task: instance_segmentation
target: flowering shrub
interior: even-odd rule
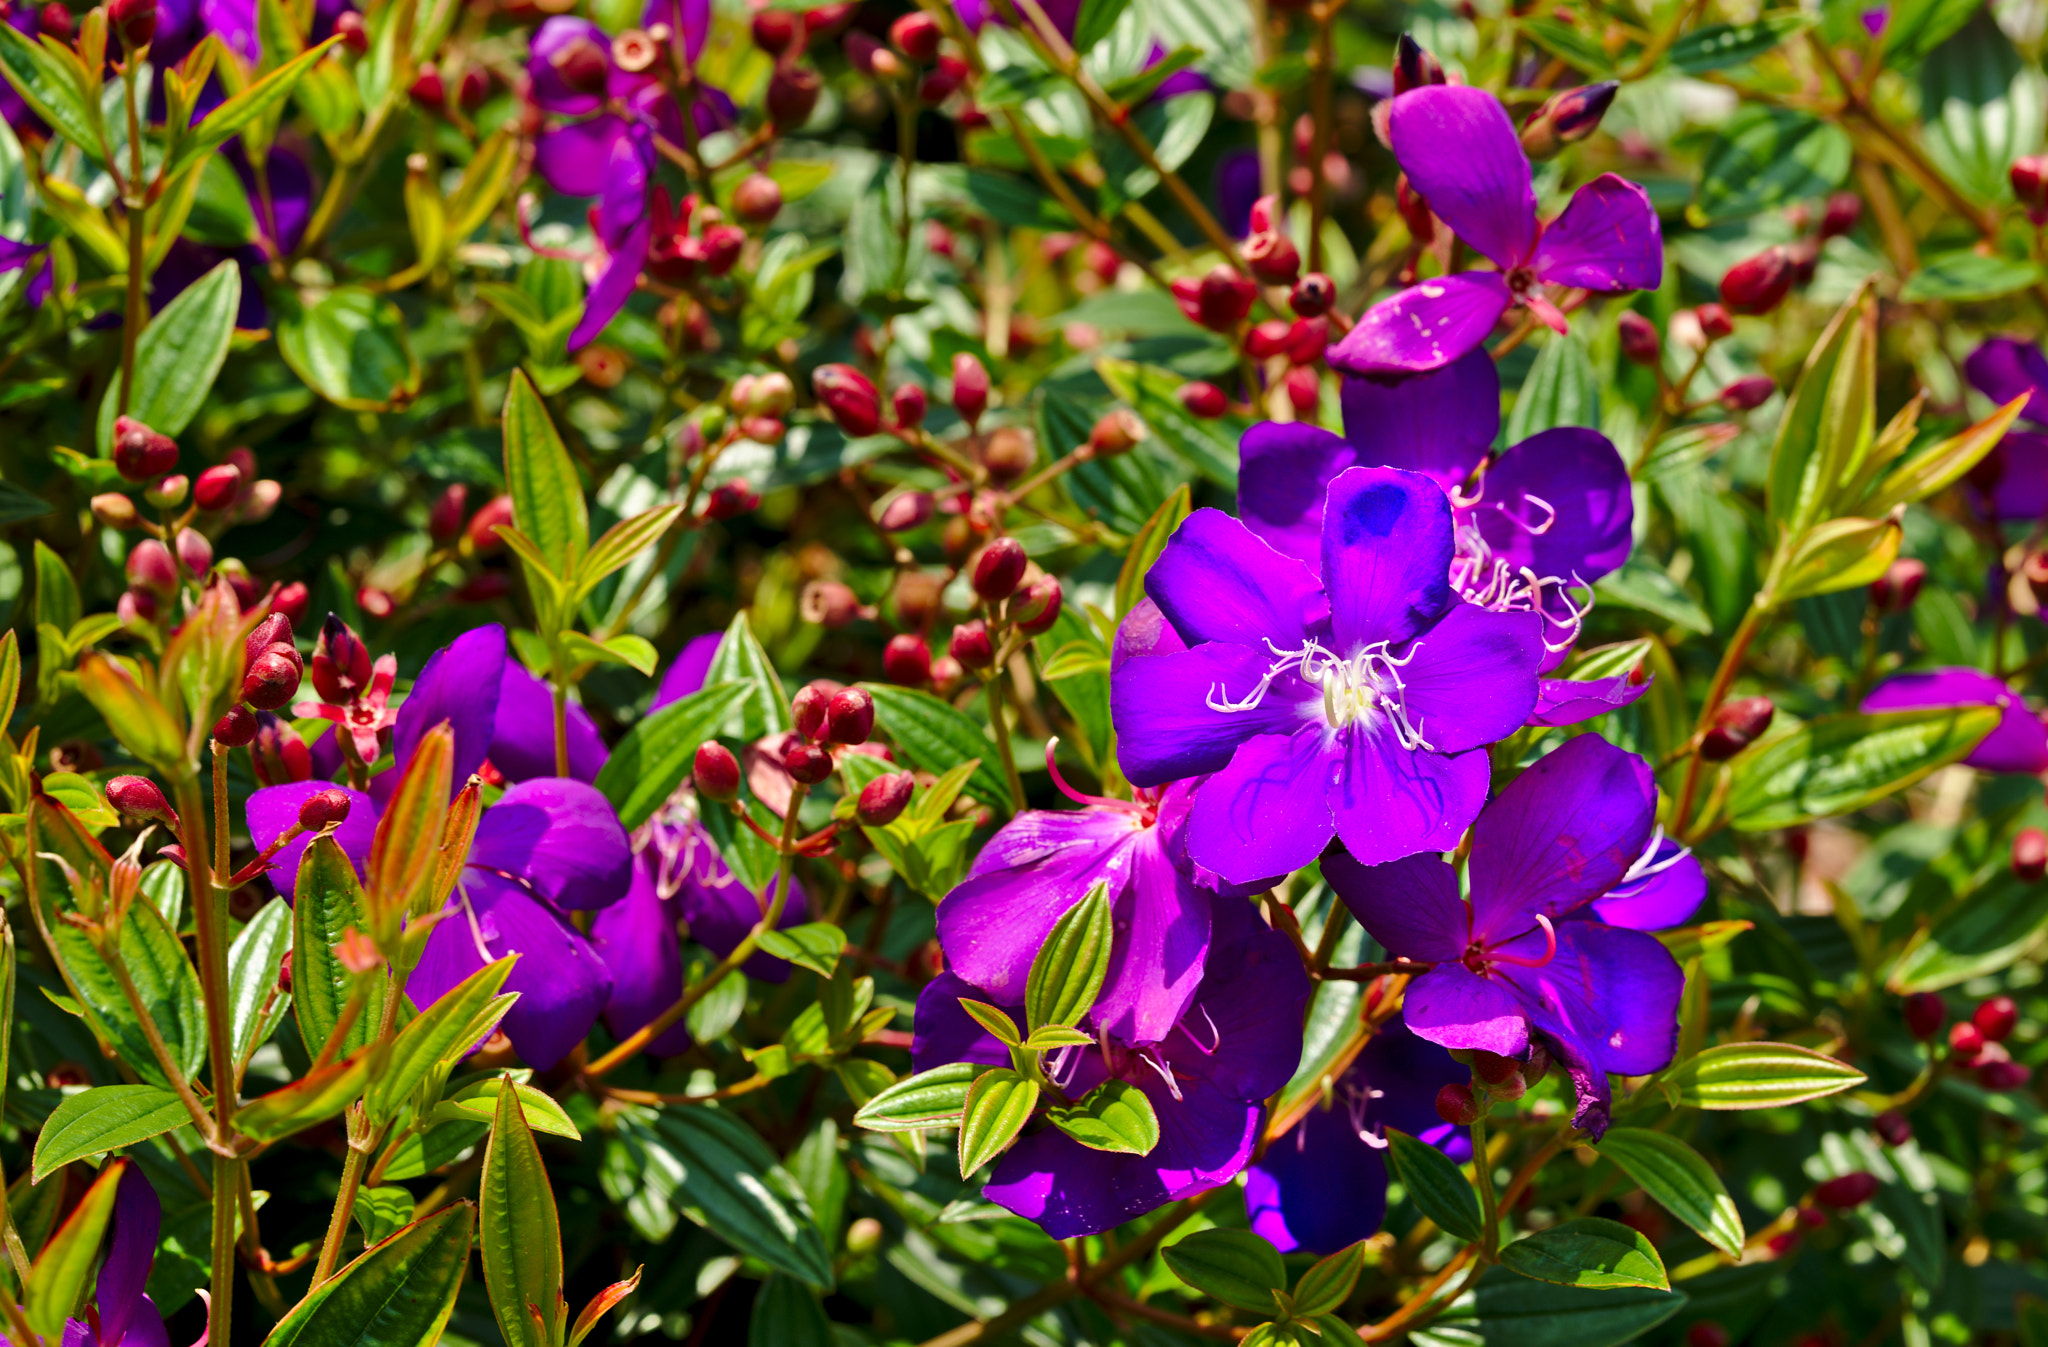
[[[1027,1344],[1807,1344],[2048,1343],[2041,949],[2048,930],[2048,723],[2033,705],[2048,658],[2048,176],[2038,14],[2007,4],[1346,7],[1341,0],[210,0],[0,1],[0,1340],[9,1347]]]

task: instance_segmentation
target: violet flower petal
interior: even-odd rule
[[[700,634],[687,642],[666,671],[649,708],[649,714],[701,690],[705,683],[709,669],[722,640],[722,632]]]
[[[1187,644],[1174,629],[1156,603],[1148,597],[1140,597],[1119,625],[1110,652],[1112,676],[1129,658],[1182,652],[1188,648]]]
[[[1305,564],[1313,573],[1320,573],[1322,524],[1328,481],[1361,461],[1357,447],[1329,431],[1307,424],[1263,421],[1251,425],[1240,441],[1238,509],[1246,527],[1275,552]],[[1346,380],[1347,407],[1350,386],[1357,381]]]
[[[1489,779],[1488,754],[1482,749],[1451,755],[1402,749],[1390,726],[1369,733],[1354,726],[1349,732],[1342,779],[1328,788],[1339,839],[1360,863],[1377,864],[1420,852],[1451,850],[1485,802]]]
[[[1310,632],[1327,618],[1328,606],[1312,568],[1280,554],[1238,520],[1214,508],[1197,510],[1176,530],[1146,576],[1146,591],[1188,643],[1226,641],[1263,650],[1268,639],[1281,650],[1299,648]]]
[[[1664,257],[1659,219],[1643,187],[1608,172],[1579,188],[1562,214],[1545,228],[1529,266],[1546,283],[1604,292],[1657,289],[1663,279]]]
[[[1544,654],[1541,618],[1530,612],[1492,612],[1470,603],[1457,601],[1443,619],[1414,642],[1407,662],[1401,669],[1401,696],[1409,721],[1437,753],[1455,754],[1506,738],[1525,723],[1536,703],[1536,672]]]
[[[1504,1056],[1519,1056],[1527,1052],[1529,1023],[1525,1008],[1518,992],[1496,974],[1477,974],[1456,961],[1446,961],[1412,981],[1406,992],[1402,1009],[1411,1029],[1423,1038],[1449,1049],[1490,1051]]]
[[[1196,793],[1187,836],[1188,854],[1196,864],[1234,883],[1295,871],[1313,861],[1327,845],[1337,828],[1328,801],[1328,779],[1335,764],[1324,725],[1310,722],[1288,735],[1271,732],[1243,741],[1229,761],[1206,780]]]
[[[609,114],[586,121],[550,126],[541,133],[535,147],[535,168],[554,191],[567,196],[592,197],[599,195],[604,187],[613,145],[624,138],[625,124],[620,118]]]
[[[2030,396],[2021,416],[2037,423],[2048,424],[2048,358],[2033,342],[1998,336],[1982,343],[1965,360],[1964,371],[1969,383],[1996,403],[2002,405],[2023,394]]]
[[[331,781],[317,779],[257,789],[248,797],[246,816],[251,838],[259,847],[266,847],[298,821],[299,811],[310,796],[336,788]],[[333,837],[360,877],[365,871],[380,811],[374,801],[366,794],[343,788],[352,805],[348,817],[336,827]],[[287,902],[293,901],[300,863],[315,834],[304,832],[274,855],[267,877]]]
[[[458,792],[484,760],[493,737],[498,696],[506,660],[506,637],[503,627],[494,624],[468,631],[431,656],[398,712],[393,732],[393,753],[401,773],[424,734],[445,720],[453,731],[452,783]]]
[[[567,349],[574,352],[596,339],[623,308],[636,287],[649,247],[652,225],[644,218],[633,225],[620,246],[609,254],[599,279],[587,294],[584,314],[568,338]]]
[[[1323,859],[1323,877],[1368,933],[1393,957],[1432,962],[1460,959],[1471,940],[1470,910],[1459,895],[1457,876],[1451,866],[1435,855],[1413,855],[1377,865],[1365,866],[1347,852],[1336,851]]]
[[[685,880],[677,898],[691,938],[722,958],[734,951],[759,923],[773,899],[777,878],[771,878],[762,896],[757,898],[729,869],[710,845],[708,834],[702,835],[702,855]],[[741,966],[745,975],[756,980],[779,984],[787,980],[791,965],[764,952],[756,952]],[[803,886],[794,879],[776,929],[785,930],[809,921],[808,900]]]
[[[2015,431],[2008,434],[1983,461],[1995,476],[1988,493],[1989,513],[1998,520],[2036,520],[2048,514],[2048,434]],[[1974,489],[1973,473],[1973,494],[1988,494]]]
[[[613,1036],[623,1040],[661,1015],[683,992],[683,970],[677,906],[659,896],[652,852],[643,852],[637,860],[632,885],[623,899],[597,913],[592,927],[592,944],[613,976],[612,992],[604,1010],[604,1019]],[[678,1055],[692,1043],[686,1022],[678,1022],[654,1037],[646,1048],[651,1054],[664,1057]]]
[[[515,784],[496,803],[483,812],[469,855],[468,866],[496,871],[525,882],[532,890],[568,909],[600,909],[623,897],[632,879],[631,843],[606,797],[585,782],[547,776]]]
[[[159,1198],[138,1165],[130,1164],[118,1182],[106,1256],[95,1283],[95,1298],[100,1324],[100,1340],[112,1347],[119,1347],[142,1306],[144,1289],[154,1261],[162,1214]]]
[[[1305,970],[1289,939],[1263,922],[1250,901],[1218,899],[1212,906],[1212,947],[1194,1003],[1162,1046],[1177,1081],[1204,1081],[1230,1097],[1256,1102],[1280,1090],[1293,1075],[1302,1051],[1302,1012],[1312,989]]]
[[[1500,379],[1492,357],[1474,349],[1432,372],[1396,379],[1353,377],[1342,380],[1341,401],[1346,439],[1356,448],[1358,464],[1397,468],[1427,475],[1448,491],[1464,482],[1489,452],[1501,427]]]
[[[1329,595],[1333,652],[1348,658],[1364,648],[1382,642],[1400,644],[1428,628],[1454,600],[1447,576],[1453,548],[1451,507],[1441,488],[1424,476],[1385,468],[1351,468],[1338,475],[1328,486],[1322,538],[1322,572]],[[1285,648],[1285,636],[1272,632]]]
[[[1268,651],[1225,642],[1213,642],[1183,651],[1128,660],[1116,670],[1111,686],[1112,720],[1118,736],[1118,756],[1126,776],[1136,786],[1152,786],[1220,770],[1228,764],[1240,744],[1262,734],[1290,734],[1301,725],[1306,704],[1320,698],[1317,690],[1292,674],[1276,679],[1257,707],[1239,711],[1217,711],[1207,704],[1211,696],[1245,700],[1257,689],[1274,659]]]
[[[1519,570],[1527,566],[1543,579],[1594,581],[1623,565],[1632,548],[1633,494],[1627,468],[1611,441],[1592,429],[1561,427],[1539,433],[1507,450],[1485,473],[1479,503],[1468,512],[1493,555]]]
[[[920,1072],[944,1064],[963,1061],[995,1066],[1010,1066],[1009,1050],[969,1015],[959,1004],[961,998],[988,1001],[987,994],[949,970],[928,982],[918,995],[913,1023],[912,1064]],[[1020,1029],[1025,1023],[1024,1006],[1020,1002],[1004,1006]]]
[[[1442,368],[1470,352],[1486,338],[1511,303],[1511,294],[1503,277],[1496,272],[1465,272],[1420,282],[1370,307],[1346,335],[1327,350],[1327,364],[1341,372],[1360,376],[1421,373]]]
[[[1860,707],[1865,713],[1941,707],[2000,706],[2002,716],[1997,726],[1963,760],[1965,764],[1985,771],[2036,774],[2048,769],[2048,727],[2004,681],[1974,669],[1950,668],[1935,671],[1894,675],[1871,692]]]
[[[533,101],[544,112],[564,116],[584,116],[599,110],[604,101],[598,94],[574,91],[566,83],[553,60],[564,50],[579,41],[588,42],[605,55],[608,67],[611,40],[595,22],[569,15],[559,14],[547,18],[535,32],[531,42],[527,67]]]
[[[1642,878],[1616,887],[1590,905],[1594,915],[1604,924],[1641,931],[1658,931],[1686,924],[1704,901],[1708,887],[1700,863],[1673,840],[1662,839],[1652,859],[1651,872]]]
[[[1527,723],[1534,726],[1559,727],[1574,725],[1631,704],[1648,690],[1651,681],[1633,682],[1630,673],[1590,680],[1539,679],[1537,703]]]
[[[651,30],[657,23],[667,25],[681,42],[686,64],[693,67],[702,54],[710,33],[713,9],[712,0],[649,0],[643,11],[641,26],[642,30]]]
[[[487,760],[511,783],[556,775],[552,692],[547,684],[529,672],[516,658],[506,658]],[[594,721],[581,705],[572,701],[566,707],[570,778],[592,783],[609,756]]]
[[[1515,128],[1499,100],[1485,90],[1449,84],[1417,88],[1392,99],[1388,129],[1395,156],[1414,189],[1426,199],[1433,212],[1463,240],[1506,272],[1528,261],[1537,239],[1537,208],[1530,165]]]

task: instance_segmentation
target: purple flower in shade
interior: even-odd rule
[[[168,1347],[168,1333],[162,1315],[144,1289],[153,1267],[162,1214],[159,1198],[137,1164],[126,1160],[117,1183],[105,1257],[96,1276],[92,1313],[86,1318],[67,1318],[62,1341],[63,1347]],[[0,1333],[0,1347],[11,1347],[10,1339]],[[204,1333],[194,1347],[204,1347],[208,1337]]]
[[[1455,593],[1489,611],[1542,614],[1545,671],[1560,664],[1578,636],[1592,582],[1623,565],[1631,551],[1632,495],[1628,469],[1609,439],[1593,430],[1566,426],[1541,432],[1492,457],[1501,424],[1499,376],[1488,353],[1476,349],[1438,371],[1399,380],[1345,378],[1342,387],[1344,437],[1312,425],[1264,422],[1253,425],[1240,442],[1239,509],[1247,527],[1276,550],[1314,567],[1320,563],[1325,488],[1341,471],[1357,466],[1396,468],[1430,477],[1450,499],[1455,529],[1449,581]]]
[[[1328,1254],[1377,1232],[1385,1216],[1387,1183],[1385,1130],[1392,1126],[1439,1148],[1460,1164],[1471,1158],[1471,1141],[1465,1129],[1443,1122],[1435,1111],[1435,1097],[1442,1085],[1468,1082],[1471,1072],[1442,1048],[1412,1034],[1398,1014],[1375,1032],[1343,1075],[1292,1129],[1272,1142],[1246,1172],[1245,1199],[1252,1229],[1284,1253],[1299,1249]]]
[[[1435,965],[1407,988],[1403,1012],[1414,1033],[1442,1046],[1520,1057],[1540,1035],[1573,1079],[1579,1100],[1574,1123],[1598,1136],[1607,1128],[1611,1098],[1608,1074],[1639,1075],[1661,1070],[1673,1057],[1683,976],[1671,954],[1652,936],[1610,922],[1598,903],[1616,898],[1616,914],[1660,922],[1692,893],[1697,864],[1685,851],[1668,847],[1654,823],[1656,791],[1648,766],[1594,734],[1571,738],[1504,788],[1473,825],[1468,875],[1470,902],[1461,900],[1455,869],[1438,857],[1419,855],[1372,867],[1338,854],[1324,859],[1324,876],[1369,933],[1394,956]]]
[[[1866,713],[1969,706],[1997,706],[2002,712],[1998,725],[1963,760],[1964,764],[1990,772],[2036,774],[2048,771],[2048,727],[2003,680],[1974,669],[1950,668],[1927,672],[1899,674],[1884,681],[1865,698],[1860,709]]]
[[[1407,91],[1390,102],[1390,132],[1394,154],[1413,187],[1460,238],[1498,267],[1498,271],[1468,271],[1421,282],[1373,306],[1327,355],[1332,367],[1354,374],[1414,374],[1442,367],[1478,345],[1508,308],[1522,305],[1560,333],[1568,328],[1563,314],[1541,289],[1544,285],[1604,292],[1654,289],[1662,282],[1663,254],[1659,221],[1642,187],[1607,173],[1578,189],[1562,214],[1546,225],[1538,219],[1530,165],[1506,111],[1490,93],[1466,86],[1436,85]]]
[[[1249,235],[1251,210],[1262,192],[1262,173],[1258,150],[1248,147],[1226,152],[1218,161],[1214,179],[1219,221],[1233,237],[1243,239]]]
[[[555,1064],[581,1041],[611,997],[613,974],[568,916],[569,911],[605,909],[624,897],[632,879],[631,843],[606,798],[583,780],[543,777],[514,783],[482,816],[465,868],[406,988],[415,1005],[430,1004],[478,968],[510,953],[521,954],[505,986],[521,996],[502,1026],[523,1059],[542,1070]],[[480,768],[496,736],[498,702],[507,664],[505,630],[489,625],[466,633],[431,657],[398,713],[391,743],[396,766],[373,779],[369,794],[349,791],[353,808],[334,838],[361,873],[365,865],[379,814],[424,733],[445,720],[454,735],[453,777],[458,786]],[[253,838],[265,845],[294,823],[303,800],[330,784],[318,780],[264,788],[251,795],[247,811]],[[271,879],[290,900],[300,858],[310,839],[300,838],[279,851]]]
[[[1144,1091],[1157,1115],[1162,1139],[1148,1156],[1093,1151],[1050,1127],[1028,1133],[996,1161],[983,1195],[1038,1224],[1055,1239],[1094,1234],[1171,1202],[1225,1183],[1244,1168],[1259,1138],[1264,1099],[1290,1079],[1302,1051],[1301,1015],[1310,987],[1299,959],[1284,937],[1261,924],[1246,901],[1215,901],[1211,951],[1192,1002],[1166,1035],[1155,1041],[1127,1041],[1084,1019],[1097,1044],[1050,1053],[1044,1061],[1051,1081],[1070,1098],[1078,1098],[1114,1075]],[[912,1056],[919,1071],[958,1060],[1008,1066],[1008,1051],[960,1008],[959,998],[989,999],[986,992],[950,970],[927,984],[918,998]],[[1018,1024],[1025,1020],[1021,1004],[1006,1007]]]
[[[43,127],[40,119],[32,112],[11,83],[0,77],[0,118],[16,131]],[[41,7],[25,0],[15,0],[0,16],[0,20],[8,23],[24,35],[33,39],[39,34]]]
[[[2035,431],[2015,431],[2006,435],[1967,476],[1985,513],[1998,520],[2040,519],[2048,516],[2048,435]],[[2010,338],[1995,338],[1980,345],[1965,361],[1965,375],[1974,387],[2001,406],[2020,396],[2029,397],[2019,416],[2035,426],[2048,426],[2048,360],[2034,344]]]
[[[1099,881],[1107,881],[1117,937],[1106,979],[1093,1009],[1094,1023],[1126,1042],[1155,1042],[1167,1038],[1197,992],[1211,940],[1211,899],[1188,872],[1184,837],[1192,788],[1179,781],[1156,790],[1141,790],[1133,802],[1073,795],[1085,807],[1072,811],[1027,811],[1010,820],[982,849],[965,879],[943,899],[937,913],[937,932],[950,970],[1000,1003],[1021,1002],[1032,961],[1058,920]]]
[[[1213,772],[1196,794],[1186,838],[1191,860],[1234,884],[1294,871],[1319,856],[1334,835],[1368,864],[1453,846],[1486,799],[1490,771],[1484,747],[1522,727],[1536,703],[1543,623],[1533,612],[1494,612],[1459,599],[1448,581],[1455,552],[1452,508],[1443,490],[1427,476],[1392,469],[1353,467],[1329,481],[1320,534],[1320,573],[1213,508],[1197,511],[1176,532],[1147,577],[1147,591],[1187,650],[1128,658],[1112,673],[1112,710],[1125,775],[1142,787]]]

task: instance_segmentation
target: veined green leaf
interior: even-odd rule
[[[1668,1276],[1654,1246],[1639,1232],[1614,1220],[1582,1216],[1507,1244],[1500,1252],[1501,1265],[1535,1280],[1599,1289],[1644,1287],[1662,1290],[1669,1289]]]
[[[491,1030],[478,1028],[479,1014],[496,1000],[519,955],[511,955],[478,969],[412,1019],[391,1043],[386,1062],[371,1084],[365,1100],[370,1121],[379,1125],[391,1121],[435,1064],[455,1061]],[[501,1017],[509,1002],[496,1011]]]
[[[32,1160],[31,1181],[37,1183],[71,1161],[120,1149],[191,1123],[191,1114],[177,1095],[168,1089],[145,1084],[121,1084],[93,1088],[66,1096],[51,1113],[37,1139]]]
[[[1644,1128],[1611,1128],[1598,1144],[1599,1153],[1615,1163],[1650,1197],[1732,1259],[1741,1257],[1745,1234],[1740,1215],[1720,1179],[1701,1156],[1678,1137]]]
[[[1218,1228],[1198,1231],[1171,1244],[1162,1252],[1166,1263],[1180,1280],[1228,1305],[1256,1313],[1275,1314],[1280,1306],[1272,1293],[1286,1289],[1286,1272],[1279,1254],[1267,1240],[1247,1230]]]
[[[886,684],[862,683],[875,700],[877,726],[888,734],[909,766],[942,774],[971,759],[980,760],[965,784],[967,792],[984,803],[1005,809],[1009,806],[1008,787],[997,764],[994,747],[982,727],[964,713],[928,693]]]
[[[299,1302],[265,1339],[265,1347],[339,1347],[375,1342],[380,1347],[433,1347],[448,1320],[467,1267],[475,1223],[475,1206],[463,1200],[427,1216],[372,1247]]]
[[[1851,812],[1904,789],[1939,768],[1964,757],[1996,726],[2000,713],[1997,707],[1966,707],[1827,716],[1810,722],[1787,735],[1767,740],[1736,758],[1726,808],[1733,826],[1744,831],[1775,829]]]
[[[147,324],[137,342],[133,393],[127,414],[164,434],[175,436],[186,429],[203,404],[227,358],[243,291],[239,265],[231,259],[223,261],[163,307]],[[97,439],[102,456],[111,456],[118,394],[112,389],[99,408]]]
[[[1866,1079],[1865,1074],[1835,1059],[1796,1045],[1762,1042],[1723,1044],[1704,1050],[1666,1073],[1662,1083],[1677,1105],[1713,1110],[1741,1110],[1778,1107],[1820,1098],[1855,1087]]]
[[[753,692],[746,682],[715,682],[637,722],[613,749],[595,784],[616,809],[624,828],[636,829],[662,805],[690,773],[696,749],[716,732]]]
[[[1476,1193],[1455,1162],[1436,1148],[1391,1127],[1387,1132],[1390,1145],[1387,1157],[1418,1209],[1454,1238],[1467,1242],[1478,1242],[1483,1235],[1482,1212]]]
[[[124,1159],[107,1165],[32,1264],[24,1289],[27,1323],[47,1342],[60,1342],[66,1320],[80,1301],[99,1257],[100,1247],[113,1211],[116,1191],[130,1163]]]
[[[958,1159],[962,1179],[968,1179],[1010,1146],[1029,1119],[1041,1092],[1037,1083],[1006,1067],[985,1071],[970,1085],[958,1133]]]
[[[1107,881],[1099,881],[1058,919],[1030,967],[1024,999],[1030,1028],[1076,1025],[1092,1006],[1100,992],[1109,964],[1113,929]]]
[[[870,1131],[903,1132],[957,1124],[965,1107],[970,1086],[977,1075],[989,1068],[961,1061],[930,1069],[889,1085],[860,1108],[854,1118],[855,1124]]]
[[[505,479],[512,498],[515,524],[536,543],[552,571],[567,581],[576,575],[589,544],[588,511],[575,466],[537,390],[523,370],[514,370],[503,414]]]
[[[1111,1078],[1072,1105],[1055,1107],[1048,1111],[1047,1120],[1072,1139],[1093,1150],[1142,1156],[1150,1153],[1159,1144],[1160,1132],[1157,1116],[1146,1093],[1127,1082]]]
[[[483,1269],[488,1297],[509,1347],[560,1347],[566,1317],[560,1227],[553,1191],[538,1148],[517,1101],[517,1092],[502,1086],[480,1183],[478,1212]]]

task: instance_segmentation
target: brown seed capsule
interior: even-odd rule
[[[799,610],[803,620],[834,629],[845,627],[860,615],[861,606],[858,597],[852,589],[837,580],[816,580],[805,586],[800,597]]]
[[[985,601],[992,603],[1008,598],[1018,587],[1030,560],[1021,544],[1009,536],[991,540],[975,563],[971,581],[973,589]]]
[[[872,827],[884,826],[898,818],[911,800],[916,780],[912,773],[905,771],[877,777],[861,789],[856,804],[856,816],[862,824]]]
[[[741,770],[737,759],[724,745],[708,740],[697,748],[693,761],[693,783],[696,793],[703,799],[715,802],[729,802],[737,797],[741,779]]]
[[[1100,417],[1091,430],[1089,444],[1094,455],[1099,458],[1115,457],[1131,451],[1145,436],[1145,425],[1135,414],[1127,409],[1118,408]]]
[[[990,432],[982,449],[982,461],[993,481],[1000,485],[1006,485],[1017,480],[1030,470],[1037,456],[1031,432],[1015,426],[1002,426]]]
[[[94,518],[105,527],[121,530],[133,529],[138,523],[139,516],[132,499],[116,491],[92,496],[89,505]]]

